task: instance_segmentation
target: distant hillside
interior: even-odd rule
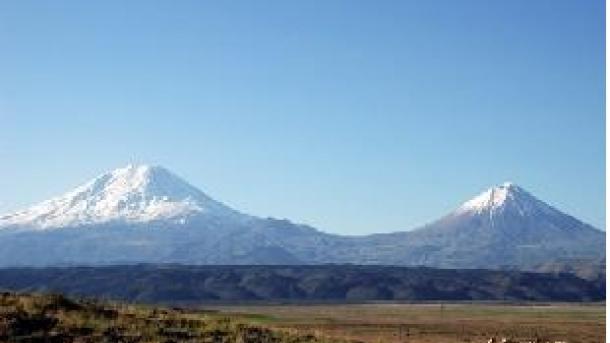
[[[304,301],[435,300],[583,301],[599,301],[605,299],[605,281],[600,279],[588,281],[569,274],[547,274],[510,271],[462,270],[398,267],[335,265],[313,266],[192,266],[170,265],[127,265],[125,266],[89,267],[16,268],[0,269],[0,288],[22,291],[52,291],[75,295],[91,296],[140,302],[187,303],[257,300],[267,301],[272,300]]]

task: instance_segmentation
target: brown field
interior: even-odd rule
[[[297,333],[369,342],[427,342],[431,343],[460,342],[487,342],[493,335],[499,339],[506,337],[518,342],[538,341],[543,342],[553,342],[558,341],[591,343],[605,342],[605,304],[546,304],[524,305],[483,304],[347,304],[345,305],[256,305],[234,306],[206,306],[205,309],[231,313],[248,321]]]

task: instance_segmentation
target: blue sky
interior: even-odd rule
[[[0,212],[14,210],[61,193],[101,173],[133,162],[163,165],[226,204],[255,215],[280,217],[311,224],[329,232],[358,234],[409,229],[433,220],[491,185],[510,180],[557,207],[602,229],[605,225],[604,2],[591,0],[427,1],[33,1],[0,1]]]

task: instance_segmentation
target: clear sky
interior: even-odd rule
[[[0,0],[0,212],[14,210],[61,193],[101,173],[133,162],[163,165],[222,202],[250,214],[292,219],[332,233],[357,234],[410,229],[439,217],[491,185],[511,180],[549,203],[602,229],[605,225],[604,2],[587,0],[301,1],[48,1]]]

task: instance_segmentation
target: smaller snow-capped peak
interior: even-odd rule
[[[514,190],[519,187],[510,182],[506,182],[500,185],[490,188],[477,196],[468,201],[465,202],[460,208],[464,210],[479,210],[489,208],[494,208],[502,206],[507,199],[511,197]]]
[[[503,184],[489,188],[477,196],[465,202],[458,208],[457,213],[480,213],[487,212],[491,213],[510,210],[520,215],[527,215],[536,212],[552,212],[556,211],[550,206],[539,200],[519,186],[511,182],[504,182]]]
[[[61,227],[74,226],[114,221],[137,222],[144,222],[162,219],[175,219],[180,220],[192,215],[200,213],[224,216],[235,214],[234,210],[212,199],[196,188],[162,167],[145,165],[129,165],[104,174],[63,195],[46,201],[22,211],[0,217],[0,227],[17,225],[38,228]]]

